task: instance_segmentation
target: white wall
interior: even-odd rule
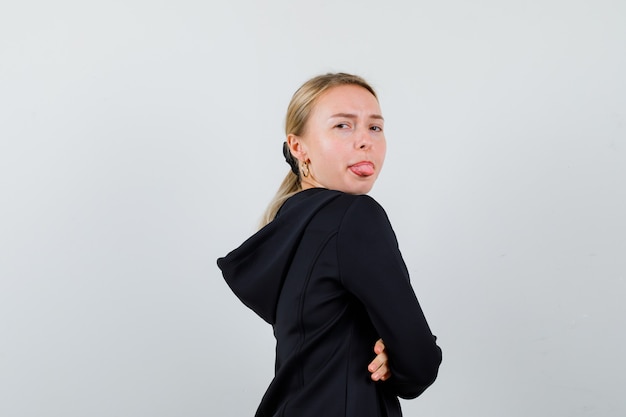
[[[214,261],[247,238],[287,169],[280,152],[284,112],[292,92],[311,75],[340,70],[362,74],[378,88],[385,116],[389,149],[385,170],[373,193],[390,214],[422,305],[445,353],[439,379],[422,397],[403,404],[406,416],[458,417],[596,416],[620,417],[626,414],[625,388],[626,189],[626,4],[622,1],[306,1],[144,1],[3,1],[0,10],[0,411],[2,417],[252,416],[273,372],[272,330],[236,300],[224,283]]]

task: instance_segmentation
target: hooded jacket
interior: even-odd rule
[[[298,192],[285,202],[274,220],[217,263],[227,283],[242,302],[273,326],[276,342],[275,376],[258,407],[256,417],[401,417],[399,398],[415,398],[434,382],[441,360],[441,352],[430,330],[410,283],[407,269],[400,253],[395,235],[382,207],[369,196],[349,194],[318,188]],[[372,382],[367,366],[374,357],[373,346],[380,337],[384,340],[392,377],[386,381]]]

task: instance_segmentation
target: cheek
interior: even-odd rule
[[[377,148],[377,152],[381,161],[381,162],[385,159],[387,147],[386,145],[386,141],[384,139],[379,145]]]
[[[320,146],[320,152],[318,152],[318,157],[322,162],[322,164],[328,167],[334,166],[341,163],[345,160],[349,153],[350,149],[345,144],[338,141],[330,141]]]

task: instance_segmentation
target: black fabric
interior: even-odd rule
[[[273,326],[276,339],[276,373],[258,409],[256,417],[348,417],[401,416],[398,397],[413,398],[419,395],[435,380],[441,360],[441,351],[429,328],[410,283],[408,273],[397,244],[396,238],[384,210],[370,196],[356,196],[323,189],[310,189],[296,194],[283,205],[276,219],[218,262],[228,284],[242,301]],[[392,377],[386,382],[372,382],[367,366],[374,357],[373,348],[377,338],[382,338],[386,345]]]

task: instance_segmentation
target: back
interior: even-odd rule
[[[383,209],[369,196],[351,195],[319,188],[302,191],[287,200],[275,220],[219,262],[225,277],[238,296],[273,325],[276,339],[276,375],[265,394],[256,416],[309,417],[354,417],[401,416],[398,397],[413,398],[422,393],[435,379],[441,358],[441,353],[423,315],[414,293],[391,226]],[[380,337],[384,340],[392,376],[388,381],[372,382],[367,366],[374,357],[373,346]]]

